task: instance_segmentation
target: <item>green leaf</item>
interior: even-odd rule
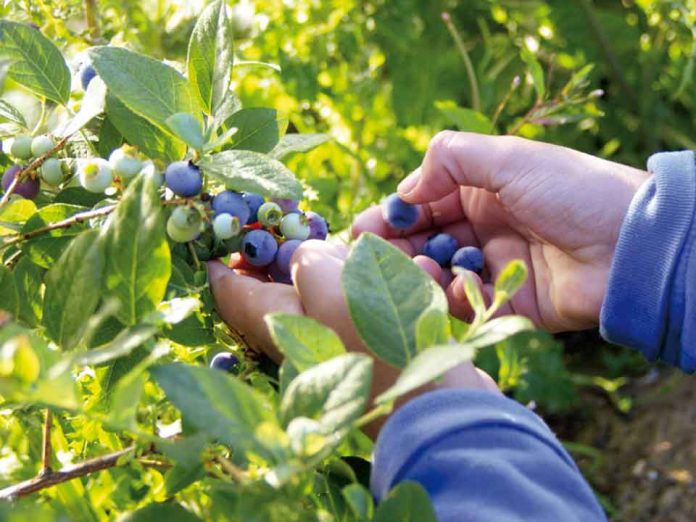
[[[267,153],[273,150],[278,143],[280,131],[278,125],[278,119],[276,110],[267,108],[251,108],[247,109],[243,109],[235,113],[225,122],[224,127],[227,129],[234,128],[238,129],[233,138],[233,144],[226,148],[232,149],[253,151],[263,153]]]
[[[234,57],[233,48],[233,37],[230,25],[226,15],[225,2],[218,0],[209,4],[200,15],[192,32],[188,47],[187,66],[189,81],[200,97],[202,104],[208,115],[215,113],[224,99],[230,84],[230,75]]]
[[[106,105],[107,119],[129,144],[139,148],[142,153],[151,158],[166,161],[174,161],[182,159],[186,152],[186,146],[182,141],[152,124],[147,120],[137,115],[113,95],[109,93],[106,99]]]
[[[266,315],[265,320],[275,344],[298,372],[303,372],[316,365],[345,353],[345,347],[336,333],[329,328],[306,316],[277,313]]]
[[[118,47],[101,46],[90,48],[89,53],[93,65],[99,76],[106,84],[110,92],[131,110],[163,130],[168,131],[167,119],[176,113],[190,113],[198,116],[201,109],[197,97],[184,77],[173,68],[155,59]]]
[[[286,134],[270,152],[270,156],[279,160],[293,153],[302,153],[307,152],[330,140],[330,136],[325,134]]]
[[[101,296],[100,290],[102,282],[104,262],[104,252],[103,243],[97,230],[91,230],[82,233],[74,239],[45,277],[44,311],[42,321],[48,336],[67,351],[76,346],[81,339],[88,320],[96,308]]]
[[[474,276],[469,272],[465,270],[454,270],[455,274],[461,275],[460,279],[463,285],[465,294],[470,305],[477,319],[482,319],[486,312],[486,305],[482,293]]]
[[[493,124],[487,116],[481,113],[471,109],[459,106],[453,101],[441,101],[434,102],[436,107],[459,131],[474,132],[484,134],[491,134],[493,131]]]
[[[109,117],[105,117],[99,129],[98,141],[97,146],[97,150],[100,156],[108,158],[111,152],[122,145],[124,137],[118,129],[114,125],[112,121]],[[110,99],[114,100],[126,110],[127,110],[113,95]],[[157,159],[158,155],[148,155]],[[133,115],[133,117],[145,121],[134,115]],[[107,94],[107,100],[109,97],[107,92]]]
[[[105,109],[106,90],[106,86],[100,78],[95,77],[89,84],[86,92],[82,100],[78,113],[71,119],[65,122],[66,123],[54,131],[54,135],[61,137],[69,136],[77,132],[87,125],[95,118],[103,113]]]
[[[342,277],[342,283],[351,316],[358,332],[365,343],[379,358],[396,367],[405,367],[417,352],[416,337],[416,322],[426,310],[433,309],[447,312],[447,300],[440,286],[414,263],[411,258],[383,239],[369,233],[361,235],[347,259]]]
[[[374,521],[377,522],[437,522],[436,516],[427,492],[420,484],[410,481],[403,481],[398,484],[379,505],[376,511]]]
[[[416,324],[416,342],[417,350],[420,352],[432,346],[446,344],[452,336],[449,317],[447,313],[439,309],[432,308],[424,312],[419,318]]]
[[[540,63],[534,53],[527,48],[523,47],[520,54],[521,57],[528,67],[538,99],[543,100],[546,93],[546,89],[544,72]]]
[[[372,378],[373,359],[369,356],[355,353],[349,353],[337,357],[313,367],[302,373],[291,382],[283,398],[281,408],[281,417],[286,426],[294,417],[308,417],[319,421],[326,434],[349,426],[351,422],[359,417],[363,412],[368,400]]]
[[[140,176],[130,184],[111,219],[106,235],[106,243],[107,261],[105,273],[105,281],[107,290],[120,301],[121,306],[117,314],[118,319],[127,325],[132,325],[147,314],[153,311],[164,297],[171,270],[171,255],[165,234],[164,217],[155,182],[151,177]]]
[[[130,514],[122,520],[129,522],[160,522],[164,520],[175,522],[197,522],[201,521],[198,517],[178,504],[172,503],[152,503]]]
[[[367,522],[373,520],[374,508],[374,504],[372,496],[368,490],[360,484],[355,483],[347,486],[342,489],[342,494],[352,511],[354,515],[359,522]]]
[[[136,418],[137,408],[147,380],[147,374],[143,371],[129,373],[117,383],[111,395],[107,422],[112,427],[117,427],[121,429],[136,431],[137,427]]]
[[[0,209],[0,237],[21,231],[21,224],[25,223],[37,210],[36,204],[33,201],[21,198],[10,201]]]
[[[526,280],[528,275],[528,271],[525,263],[520,260],[513,260],[507,264],[496,280],[494,290],[495,302],[501,304],[507,301],[513,297],[515,293],[519,290]]]
[[[39,31],[26,24],[14,22],[4,19],[0,21],[0,58],[7,58],[13,62],[8,71],[8,77],[37,95],[41,96],[60,104],[67,103],[70,95],[71,77],[70,72],[61,53],[55,45]]]
[[[26,129],[27,125],[24,117],[21,112],[12,105],[6,100],[0,99],[0,118],[15,124],[21,128]]]
[[[203,157],[199,165],[206,173],[224,185],[229,189],[238,191],[257,192],[269,197],[295,199],[302,199],[302,186],[290,171],[281,163],[262,154],[251,151],[229,150]]]
[[[44,270],[36,265],[27,257],[23,256],[16,265],[13,273],[16,285],[19,302],[18,318],[28,326],[35,327],[39,325],[42,317],[43,299],[41,287],[44,274]],[[0,291],[0,295],[5,296],[4,292]]]
[[[40,267],[47,269],[51,268],[75,236],[86,230],[86,225],[82,223],[77,223],[70,227],[57,228],[24,242],[21,247],[31,260]],[[54,203],[41,208],[26,222],[22,229],[21,233],[26,234],[35,230],[66,219],[86,210],[86,208],[81,206],[61,203]]]
[[[387,403],[442,376],[448,371],[466,362],[472,360],[477,350],[497,343],[520,332],[533,329],[533,324],[528,319],[518,316],[505,316],[493,320],[480,327],[476,335],[463,344],[451,344],[431,347],[417,355],[403,371],[393,386],[375,399],[378,404]]]
[[[19,307],[19,296],[17,287],[13,273],[7,268],[4,265],[0,264],[0,295],[2,298],[0,301],[0,310],[7,312],[13,316],[18,316],[20,308]]]
[[[205,141],[201,124],[194,116],[188,113],[177,113],[167,119],[167,124],[173,133],[192,148],[199,150],[203,147]]]
[[[154,336],[158,332],[157,328],[147,325],[139,325],[132,328],[124,330],[117,335],[116,338],[105,346],[78,354],[73,360],[73,364],[79,366],[95,366],[103,364],[128,355]]]
[[[268,423],[278,426],[272,406],[265,397],[249,386],[218,370],[179,364],[169,364],[150,368],[150,372],[172,402],[181,411],[184,422],[207,434],[211,438],[234,447],[237,451],[253,450],[263,455],[268,453],[263,440],[256,431],[260,425]]]
[[[172,469],[168,471],[165,477],[165,488],[167,496],[171,497],[184,489],[193,483],[203,479],[207,475],[202,463],[198,463],[196,466],[190,467],[183,466],[177,463]]]

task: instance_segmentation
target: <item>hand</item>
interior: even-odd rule
[[[358,216],[353,228],[354,236],[368,230],[391,240],[410,255],[417,254],[428,236],[435,231],[442,230],[455,236],[462,244],[482,247],[486,260],[486,269],[480,282],[485,295],[490,299],[493,281],[511,259],[523,259],[529,268],[529,280],[501,313],[514,313],[527,316],[539,326],[550,331],[576,330],[596,326],[606,290],[608,276],[621,225],[635,192],[648,177],[648,173],[562,147],[511,137],[496,137],[447,131],[439,134],[432,141],[421,166],[399,185],[398,192],[405,201],[423,206],[419,222],[406,233],[389,228],[376,206]],[[471,312],[460,283],[430,264],[431,273],[446,286],[452,313],[466,319]]]
[[[209,279],[219,314],[223,320],[253,348],[265,352],[278,363],[282,358],[272,341],[263,318],[267,313],[280,312],[309,316],[331,328],[339,335],[349,351],[368,353],[352,324],[341,286],[341,274],[348,251],[346,247],[334,245],[320,241],[307,241],[301,245],[294,255],[292,261],[293,286],[269,282],[266,277],[257,272],[229,268],[218,262],[208,263]],[[498,391],[495,382],[486,374],[469,363],[447,373],[439,386],[487,389],[491,391]],[[400,371],[375,359],[373,375],[372,398],[393,385]],[[376,423],[370,431],[374,436],[382,423]],[[242,266],[236,258],[232,263],[233,267]]]

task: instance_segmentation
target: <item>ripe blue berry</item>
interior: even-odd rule
[[[294,253],[303,241],[295,239],[286,241],[280,245],[274,262],[270,265],[268,270],[269,274],[275,282],[278,282],[290,284],[292,283],[290,262]]]
[[[16,185],[13,193],[21,196],[27,199],[34,199],[38,195],[40,187],[40,183],[38,179],[31,178],[27,178]],[[16,175],[22,170],[20,166],[14,165],[5,171],[2,177],[1,183],[3,192],[6,192],[14,180]]]
[[[283,212],[280,206],[274,202],[265,202],[258,210],[258,220],[263,226],[270,227],[278,226],[283,218]]]
[[[55,147],[55,143],[53,139],[46,135],[41,135],[34,138],[31,143],[31,150],[32,156],[37,157],[47,153]]]
[[[308,239],[326,240],[329,232],[329,227],[327,222],[320,214],[310,211],[304,214],[310,227],[310,233]]]
[[[247,224],[253,224],[258,222],[258,211],[260,207],[264,204],[264,200],[263,196],[255,193],[248,192],[242,194],[243,199],[247,204],[250,211],[250,215]]]
[[[48,158],[39,169],[42,180],[52,186],[58,186],[63,180],[63,171],[61,162],[56,158]]]
[[[83,90],[87,90],[89,84],[97,75],[96,71],[91,64],[86,64],[82,66],[79,72],[80,80]]]
[[[275,258],[278,249],[278,245],[275,239],[268,231],[258,229],[248,232],[244,237],[242,244],[242,256],[246,262],[254,266],[267,266],[273,262]]]
[[[94,193],[102,193],[113,183],[113,172],[109,163],[105,160],[101,158],[94,158],[89,160],[85,160],[78,164],[78,175],[81,186],[87,190]]]
[[[225,240],[230,239],[238,235],[241,231],[242,226],[239,219],[239,218],[230,214],[225,213],[216,215],[213,221],[213,230],[216,237],[220,240]]]
[[[445,267],[449,265],[454,254],[458,248],[458,241],[452,236],[445,233],[438,233],[429,237],[423,247],[422,254],[431,258],[440,264],[440,266]]]
[[[226,190],[214,196],[211,206],[216,215],[227,214],[238,218],[240,224],[244,225],[248,222],[250,214],[250,208],[244,200],[241,194],[233,191]]]
[[[284,213],[289,213],[298,210],[299,201],[297,200],[290,199],[274,198],[273,201],[278,204]]]
[[[484,257],[482,252],[479,248],[471,246],[463,247],[456,251],[451,260],[452,267],[459,267],[480,274],[484,266]]]
[[[166,169],[165,174],[165,180],[167,187],[171,189],[174,193],[182,197],[191,197],[200,193],[202,186],[202,179],[200,170],[197,166],[190,162],[182,161],[172,162]]]
[[[417,206],[405,202],[396,194],[391,194],[382,202],[382,210],[385,221],[392,227],[398,229],[407,229],[414,225],[418,219],[419,215],[419,210]]]
[[[280,229],[283,236],[288,239],[306,240],[309,236],[310,232],[309,224],[306,218],[303,214],[289,213],[281,220]]]
[[[226,352],[220,352],[214,356],[210,364],[210,368],[216,369],[228,372],[230,372],[238,365],[239,361],[237,357],[230,353]]]
[[[26,160],[32,158],[31,146],[33,139],[29,136],[16,136],[13,140],[10,149],[10,153],[13,157]]]
[[[143,163],[136,155],[132,148],[125,146],[114,150],[109,157],[109,162],[115,174],[124,179],[130,179],[140,172],[143,167]]]

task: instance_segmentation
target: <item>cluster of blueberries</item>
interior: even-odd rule
[[[422,249],[421,254],[431,258],[443,267],[460,268],[480,274],[484,267],[484,257],[482,252],[479,248],[472,246],[465,246],[460,248],[458,241],[452,235],[444,233],[437,233],[428,237]],[[419,207],[405,202],[396,194],[392,194],[383,201],[382,208],[385,221],[393,228],[401,230],[409,229],[417,223],[420,214]]]

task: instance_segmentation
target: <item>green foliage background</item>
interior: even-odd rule
[[[513,131],[521,136],[553,142],[640,167],[652,152],[696,147],[696,1],[650,0],[461,0],[325,0],[257,0],[251,35],[235,40],[238,63],[233,73],[234,87],[245,107],[274,107],[290,130],[305,133],[328,133],[334,139],[309,154],[292,157],[287,164],[305,183],[313,208],[327,216],[336,231],[348,226],[354,214],[392,191],[397,181],[418,165],[432,135],[445,128],[476,130],[508,100],[490,131],[502,134]],[[133,50],[183,63],[191,30],[206,2],[199,0],[104,0],[99,3],[99,34],[87,24],[82,0],[34,1],[6,0],[0,7],[0,17],[34,23],[70,56],[102,42],[126,42]],[[630,409],[630,403],[615,392],[621,375],[641,374],[646,367],[638,357],[617,348],[593,347],[592,353],[563,349],[562,343],[542,334],[524,334],[481,353],[478,362],[498,376],[500,384],[523,402],[536,401],[544,412],[567,412],[578,406],[577,386],[599,386],[612,396],[620,410]],[[89,481],[68,482],[42,495],[74,520],[103,520],[174,495],[195,511],[224,510],[225,502],[248,507],[248,520],[294,520],[298,515],[292,500],[260,490],[239,500],[232,489],[218,487],[202,500],[198,486],[188,487],[204,470],[183,468],[166,476],[156,468],[134,461]],[[23,416],[0,415],[0,485],[35,476],[40,458],[41,411],[29,409]],[[52,433],[58,458],[89,458],[123,446],[122,437],[91,418],[62,418]],[[335,463],[336,469],[298,486],[323,498],[334,498],[337,478],[355,474]],[[477,103],[463,59],[440,16],[449,11],[473,65],[481,99]],[[97,398],[106,377],[99,368],[96,375],[81,375],[80,386]],[[145,391],[147,408],[154,412],[163,399],[160,389],[148,382]],[[346,442],[345,454],[368,456],[371,445],[359,438]],[[175,347],[177,359],[190,362],[206,358],[206,350]],[[260,393],[273,398],[268,378],[261,371],[250,376]],[[176,420],[170,409],[160,417],[144,415],[146,421],[161,427]],[[38,106],[16,96],[28,114],[38,117]],[[122,375],[139,362],[129,361],[129,368],[113,367],[107,371]],[[106,413],[107,403],[87,404],[93,412]],[[465,111],[479,102],[481,116]],[[605,91],[602,97],[587,96],[596,88]],[[280,72],[256,62],[278,64]],[[577,90],[564,91],[575,77]],[[516,77],[521,77],[521,86],[511,89]],[[253,512],[265,502],[269,511]],[[541,117],[534,109],[552,109]],[[587,338],[576,344],[587,347]]]

